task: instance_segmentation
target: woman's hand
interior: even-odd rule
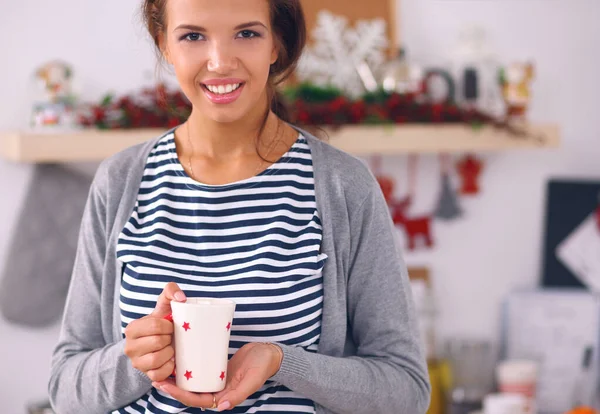
[[[268,379],[278,372],[283,358],[283,353],[277,345],[260,343],[249,343],[240,348],[228,362],[227,384],[224,390],[215,394],[215,400],[219,411],[230,409],[245,401],[248,397],[260,389]],[[180,389],[171,381],[153,382],[154,386],[169,394],[174,398],[189,407],[210,408],[213,398],[211,394],[201,394],[189,392]]]
[[[170,301],[174,300],[185,303],[186,298],[184,292],[173,282],[167,284],[159,297],[155,308],[151,314],[130,323],[125,330],[126,339],[124,352],[130,359],[133,367],[144,373],[153,381],[163,381],[171,375],[175,366],[174,357],[174,349],[172,345],[173,324],[164,318],[171,313]]]

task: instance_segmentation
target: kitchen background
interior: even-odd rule
[[[561,127],[561,148],[480,154],[485,166],[480,179],[482,190],[477,196],[461,200],[464,216],[459,220],[434,222],[435,247],[406,253],[407,262],[413,266],[427,266],[432,280],[437,311],[436,321],[439,340],[459,336],[481,338],[496,342],[500,340],[501,305],[511,291],[538,286],[542,277],[545,216],[546,184],[550,178],[600,178],[600,51],[600,1],[593,0],[399,0],[397,35],[412,61],[424,65],[442,66],[449,60],[460,29],[472,22],[484,28],[494,50],[503,62],[532,60],[536,67],[529,117],[534,121],[552,121]],[[0,68],[0,130],[19,130],[27,121],[30,109],[28,90],[34,69],[42,62],[59,57],[72,64],[86,99],[97,100],[108,90],[125,93],[154,82],[155,56],[138,14],[138,1],[57,1],[22,0],[18,2],[4,2],[0,10],[0,47],[3,64]],[[28,403],[45,400],[51,350],[57,338],[58,325],[36,329],[23,327],[0,318],[0,353],[3,357],[0,384],[1,413],[22,414]],[[20,231],[15,227],[33,171],[32,166],[0,160],[0,269],[6,260],[12,233]],[[437,156],[421,156],[418,165],[418,189],[412,210],[416,214],[428,211],[438,195],[439,169]],[[383,157],[382,168],[402,186],[406,185],[406,159],[402,157]]]

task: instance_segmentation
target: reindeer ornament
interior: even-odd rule
[[[534,77],[534,67],[532,63],[514,63],[500,70],[500,85],[502,89],[502,93],[506,106],[506,112],[507,118],[524,120],[531,97],[530,88],[530,84]]]
[[[424,216],[413,218],[407,217],[407,211],[411,204],[413,196],[409,195],[400,200],[393,197],[395,185],[393,178],[376,173],[376,177],[388,206],[394,224],[404,228],[407,239],[408,249],[413,250],[416,248],[417,242],[421,237],[427,247],[433,247],[433,239],[431,235],[431,216]]]
[[[394,201],[391,206],[393,223],[397,225],[403,226],[406,234],[408,246],[409,250],[414,250],[418,239],[422,237],[426,246],[431,248],[433,245],[433,240],[431,234],[431,216],[422,216],[414,218],[408,218],[406,213],[411,204],[412,200],[411,196],[407,196],[403,199]]]

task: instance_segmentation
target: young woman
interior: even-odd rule
[[[292,71],[305,44],[305,23],[299,0],[145,0],[143,10],[147,25],[162,57],[173,68],[182,89],[194,107],[187,122],[155,140],[131,148],[104,161],[97,172],[83,219],[79,246],[59,341],[53,356],[49,392],[57,413],[194,413],[209,409],[242,413],[263,412],[421,414],[427,410],[430,390],[405,266],[395,239],[389,212],[375,179],[361,162],[289,124],[274,94],[274,85]],[[185,301],[187,297],[216,297],[233,299],[237,304],[231,335],[230,358],[225,390],[215,394],[194,394],[179,389],[169,377],[173,370],[172,323],[163,318],[170,313],[170,301]]]

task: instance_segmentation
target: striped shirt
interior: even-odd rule
[[[233,299],[236,306],[229,347],[230,357],[246,343],[267,341],[302,347],[310,352],[316,352],[320,334],[323,296],[322,271],[327,256],[321,253],[322,229],[316,205],[312,159],[309,146],[302,135],[278,161],[256,176],[227,185],[203,185],[187,176],[178,159],[173,133],[167,133],[156,145],[149,155],[134,209],[118,240],[117,257],[123,264],[120,299],[122,333],[131,321],[151,313],[162,290],[168,282],[176,282],[189,297],[211,297]],[[268,381],[265,385],[231,412],[238,413],[273,412],[314,413],[314,402],[277,383]],[[147,394],[116,413],[199,413],[200,409],[186,407],[166,394],[154,388]]]

